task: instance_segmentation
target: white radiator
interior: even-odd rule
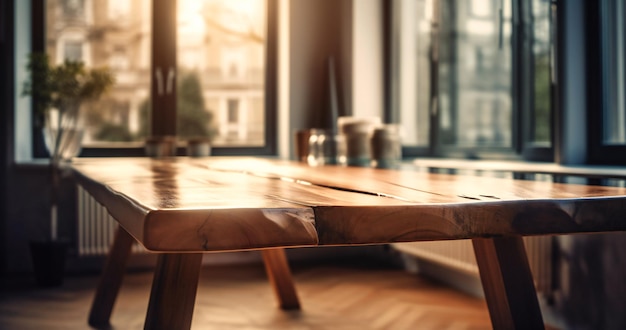
[[[394,248],[400,251],[415,257],[442,265],[455,271],[460,271],[474,275],[479,276],[478,269],[471,240],[456,240],[454,241],[435,241],[393,244]],[[524,242],[537,291],[545,293],[551,292],[552,284],[552,244],[551,237],[547,236],[540,236],[536,237],[525,237]]]
[[[85,190],[81,187],[77,185],[77,210],[78,226],[77,230],[78,234],[78,246],[77,248],[79,256],[87,256],[106,255],[113,241],[118,226],[117,221],[113,219],[104,206],[100,204]],[[139,243],[134,243],[132,250],[134,252],[141,252],[146,251]]]

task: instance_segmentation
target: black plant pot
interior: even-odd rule
[[[63,283],[65,269],[66,253],[68,247],[68,243],[63,241],[43,241],[37,242],[30,242],[30,247],[34,270],[36,280],[38,285],[42,287],[52,287],[61,286]]]

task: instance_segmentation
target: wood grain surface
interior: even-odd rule
[[[79,182],[102,203],[129,233],[153,251],[186,251],[199,252],[298,246],[366,244],[443,239],[450,239],[626,230],[626,189],[619,188],[427,173],[413,171],[334,166],[310,167],[297,162],[247,157],[225,157],[193,158],[179,157],[166,159],[138,158],[77,159],[72,165]]]

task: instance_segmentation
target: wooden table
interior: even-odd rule
[[[145,324],[146,329],[181,329],[190,327],[194,305],[202,253],[209,252],[261,249],[268,274],[282,308],[291,309],[300,307],[283,248],[289,247],[374,244],[430,240],[472,239],[491,319],[495,328],[543,328],[543,322],[521,236],[626,230],[626,188],[559,184],[541,182],[350,167],[309,167],[300,163],[259,158],[217,157],[193,159],[180,157],[168,159],[133,158],[79,159],[72,164],[77,181],[107,208],[120,225],[93,302],[89,323],[95,325],[107,325],[121,283],[132,242],[136,239],[149,250],[159,254]]]

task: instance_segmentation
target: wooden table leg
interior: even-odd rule
[[[165,253],[159,255],[154,277],[144,329],[189,329],[191,325],[201,265],[202,257],[202,253],[191,253],[185,254],[171,253],[173,254]]]
[[[481,279],[492,322],[494,329],[545,329],[539,306],[532,276],[522,238],[516,235],[515,237],[482,238],[472,239],[473,244]]]
[[[93,326],[104,326],[108,325],[112,310],[120,288],[125,271],[126,265],[134,239],[126,230],[119,226],[116,233],[113,244],[105,263],[100,281],[94,298],[89,316],[88,323]]]
[[[300,305],[299,301],[288,262],[286,257],[284,248],[277,248],[261,250],[267,274],[279,302],[281,309],[290,310],[300,309]]]

